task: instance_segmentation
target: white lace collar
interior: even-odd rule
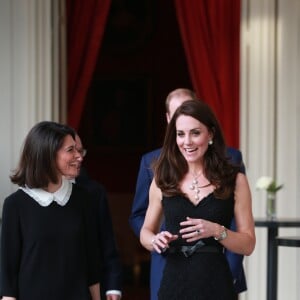
[[[20,187],[20,190],[21,189],[36,201],[42,206],[45,207],[49,205],[54,201],[61,206],[64,206],[68,201],[70,197],[72,190],[72,183],[68,180],[64,178],[63,177],[61,187],[55,192],[54,193],[50,193],[42,189],[38,188],[33,188],[31,189],[26,186],[24,187]]]

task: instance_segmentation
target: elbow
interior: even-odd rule
[[[244,254],[245,256],[249,256],[253,253],[255,248],[256,240],[255,238],[252,238]]]
[[[254,249],[254,248],[250,249],[248,251],[244,252],[245,257],[246,256],[249,256],[253,253]]]

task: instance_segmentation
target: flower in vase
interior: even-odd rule
[[[275,193],[283,187],[283,184],[279,185],[277,185],[276,181],[271,177],[265,176],[263,176],[259,178],[256,183],[256,189],[265,190],[269,193]]]
[[[266,212],[267,219],[272,220],[276,219],[276,192],[282,188],[284,184],[278,185],[277,185],[276,181],[271,177],[266,176],[262,176],[257,180],[256,185],[256,189],[265,190],[267,191],[267,195]]]

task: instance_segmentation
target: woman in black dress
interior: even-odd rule
[[[168,126],[161,154],[154,166],[154,178],[150,190],[149,204],[144,224],[141,231],[140,239],[143,246],[151,251],[156,251],[166,256],[166,264],[158,295],[159,300],[179,299],[198,300],[230,300],[235,299],[232,276],[226,259],[223,252],[224,246],[231,251],[245,255],[250,255],[255,248],[255,234],[251,203],[251,195],[247,179],[240,171],[240,166],[232,165],[226,155],[226,145],[219,125],[212,111],[203,101],[185,101],[176,111]],[[237,225],[236,232],[227,229],[234,215]],[[166,230],[158,233],[163,216],[165,218]]]
[[[81,153],[75,147],[75,132],[67,126],[52,122],[45,121],[37,124],[30,130],[26,138],[18,167],[11,176],[11,181],[19,186],[18,190],[6,198],[4,202],[2,220],[1,249],[1,295],[3,300],[11,299],[24,300],[69,300],[100,300],[99,290],[98,259],[97,255],[95,226],[91,223],[88,193],[64,178],[63,174],[77,174],[82,161]]]

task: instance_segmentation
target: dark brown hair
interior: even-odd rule
[[[10,177],[12,182],[21,186],[27,185],[30,188],[45,188],[51,182],[56,183],[58,182],[56,160],[57,151],[61,148],[64,139],[67,135],[71,135],[75,140],[75,131],[71,128],[69,126],[50,121],[42,121],[33,126],[27,135],[25,139],[18,166]]]
[[[183,103],[175,112],[168,126],[161,154],[154,166],[154,173],[157,186],[161,189],[164,195],[171,196],[182,194],[178,185],[188,171],[188,164],[178,148],[176,141],[176,120],[181,115],[191,116],[206,126],[213,136],[213,144],[209,146],[204,156],[204,173],[207,178],[216,188],[214,193],[217,198],[227,198],[234,190],[236,176],[239,170],[239,166],[234,166],[230,164],[226,155],[226,147],[224,137],[218,121],[209,106],[203,101],[188,100]]]

